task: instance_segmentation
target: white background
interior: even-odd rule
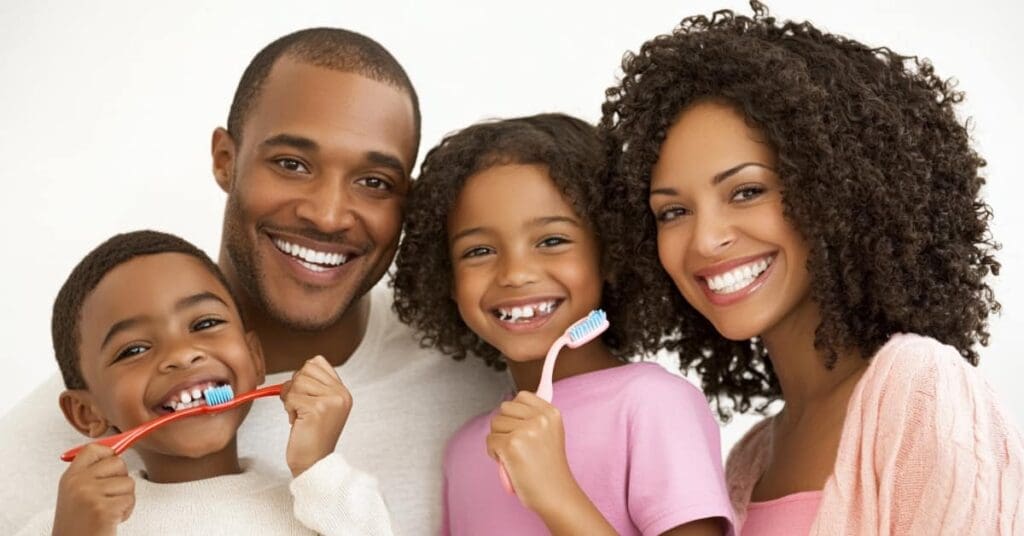
[[[587,2],[354,2],[328,1],[241,3],[157,2],[4,2],[0,9],[0,234],[4,254],[0,291],[0,415],[56,370],[49,335],[50,310],[57,290],[77,260],[115,232],[151,228],[177,233],[216,256],[224,198],[210,174],[209,144],[212,128],[224,124],[235,86],[250,57],[271,40],[305,26],[339,26],[365,33],[381,42],[403,63],[420,94],[424,118],[421,157],[443,134],[484,118],[562,110],[596,122],[605,88],[614,83],[622,53],[671,28],[684,16],[726,7],[748,11],[742,1]],[[992,321],[992,343],[983,353],[981,368],[1019,424],[1024,421],[1024,390],[1018,385],[1024,372],[1024,229],[1021,142],[1024,41],[1019,25],[1022,9],[1017,1],[903,1],[775,0],[769,5],[778,18],[807,19],[828,30],[898,51],[932,58],[942,76],[956,76],[968,97],[961,114],[973,118],[973,138],[989,163],[986,195],[995,210],[994,236],[1005,245],[999,256],[1004,270],[994,285],[1005,312]],[[742,418],[724,430],[726,447],[751,420]]]

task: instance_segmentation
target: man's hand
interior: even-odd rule
[[[125,462],[108,447],[94,444],[86,447],[79,453],[60,479],[53,535],[89,534],[102,535],[114,535],[118,525],[130,516],[135,503],[134,480],[129,476]]]
[[[283,387],[281,396],[292,427],[286,451],[287,464],[295,477],[335,450],[339,438],[352,406],[352,396],[325,357],[318,356],[307,361]]]

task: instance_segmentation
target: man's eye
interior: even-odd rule
[[[192,327],[192,331],[200,331],[204,330],[209,329],[218,325],[225,323],[225,321],[221,319],[217,318],[204,318],[194,323]]]
[[[393,186],[390,181],[384,179],[379,177],[371,177],[359,178],[356,183],[369,188],[376,190],[389,191],[393,189]]]
[[[143,353],[149,349],[146,345],[136,344],[128,347],[119,352],[116,356],[114,361],[120,361],[120,360],[139,355]]]
[[[295,173],[309,173],[309,171],[305,164],[298,160],[291,158],[281,158],[274,160],[275,164],[287,171]]]

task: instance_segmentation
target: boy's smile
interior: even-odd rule
[[[215,276],[198,260],[183,253],[161,253],[137,257],[120,265],[106,274],[83,302],[79,332],[79,364],[88,392],[75,392],[91,401],[91,410],[82,418],[93,427],[74,422],[78,429],[94,437],[103,434],[106,426],[123,432],[164,414],[197,404],[206,387],[229,384],[237,394],[251,390],[263,381],[262,359],[255,339],[247,335],[231,296]],[[142,440],[137,447],[144,458],[155,456],[197,458],[216,453],[233,443],[236,430],[249,409],[245,407],[213,415],[188,418],[163,427]]]

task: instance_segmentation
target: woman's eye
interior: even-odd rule
[[[371,177],[359,178],[356,182],[361,185],[375,190],[388,191],[393,189],[391,182],[379,177]]]
[[[280,158],[273,161],[277,165],[288,172],[299,173],[310,173],[306,165],[300,161],[292,158]]]
[[[192,331],[200,331],[204,330],[209,329],[218,325],[225,323],[225,321],[221,319],[217,318],[204,318],[194,323],[192,327]]]
[[[538,245],[542,247],[553,247],[564,244],[570,243],[570,241],[563,237],[556,236],[552,237],[548,237],[542,240]]]
[[[734,192],[732,199],[735,201],[749,201],[759,196],[764,192],[764,188],[760,186],[749,185],[741,187]]]
[[[114,361],[119,361],[127,358],[136,356],[141,354],[148,350],[147,346],[139,344],[135,344],[137,345],[132,345],[124,349],[117,354]]]
[[[656,220],[659,222],[666,222],[671,221],[688,214],[687,209],[680,207],[670,207],[661,210],[656,213]]]

